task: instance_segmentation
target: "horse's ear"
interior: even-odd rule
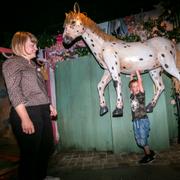
[[[78,3],[76,2],[75,1],[74,8],[74,12],[76,13],[80,13],[80,8]]]

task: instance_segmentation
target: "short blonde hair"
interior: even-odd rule
[[[24,49],[25,43],[26,43],[28,38],[30,38],[31,42],[35,43],[36,45],[37,43],[37,38],[31,33],[29,32],[20,31],[16,32],[13,36],[11,43],[11,47],[14,54],[20,56],[24,53]]]

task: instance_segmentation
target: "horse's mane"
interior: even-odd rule
[[[67,24],[73,21],[73,19],[79,19],[85,27],[89,28],[90,29],[103,39],[106,41],[115,41],[119,40],[115,37],[104,32],[95,22],[85,15],[85,13],[75,12],[71,11],[67,14],[66,12],[66,18],[64,23]]]

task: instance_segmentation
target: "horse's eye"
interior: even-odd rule
[[[71,25],[75,25],[75,21],[73,21],[72,20]]]

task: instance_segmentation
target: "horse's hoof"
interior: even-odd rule
[[[108,110],[107,106],[103,106],[105,107],[100,107],[100,116],[102,116],[108,112]]]
[[[148,113],[152,113],[153,111],[153,106],[150,102],[146,107],[146,112]]]
[[[113,112],[113,117],[122,117],[123,115],[123,108],[119,109],[121,108],[116,108]]]

